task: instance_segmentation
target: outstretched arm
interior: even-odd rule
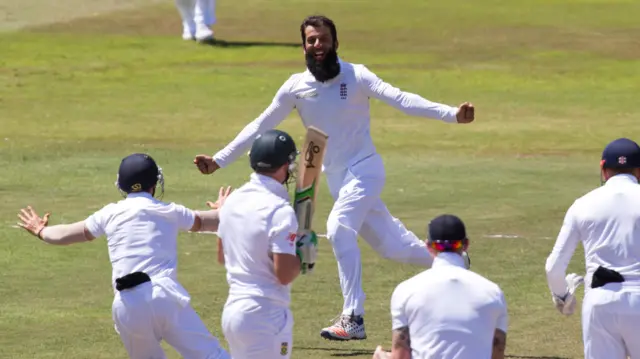
[[[290,79],[283,84],[274,97],[271,104],[253,121],[244,127],[241,131],[228,145],[213,156],[213,159],[219,167],[224,167],[236,160],[240,155],[248,150],[255,139],[257,135],[275,127],[282,122],[293,109],[294,105],[293,95],[289,92],[293,81]]]
[[[459,121],[457,117],[460,108],[430,101],[416,94],[401,90],[380,79],[377,75],[364,66],[356,70],[356,76],[362,88],[368,96],[378,99],[396,108],[409,115],[441,120],[449,123],[466,122],[468,121]],[[473,120],[473,108],[470,104],[465,110],[471,109],[469,114]]]
[[[26,230],[33,235],[36,236],[46,243],[57,245],[66,245],[89,241],[95,238],[87,228],[84,220],[70,224],[62,224],[48,227],[48,222],[50,214],[46,213],[42,218],[38,216],[36,212],[29,206],[21,211],[19,215],[20,221],[18,225]]]

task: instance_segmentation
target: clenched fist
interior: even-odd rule
[[[464,124],[473,122],[475,118],[474,113],[474,105],[468,102],[464,102],[466,103],[461,104],[456,115],[457,121],[458,123],[462,123]]]
[[[221,167],[215,162],[211,156],[205,155],[197,155],[194,159],[194,163],[202,174],[211,174],[215,172],[215,171]]]

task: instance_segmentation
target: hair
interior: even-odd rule
[[[639,168],[612,168],[604,167],[605,170],[607,170],[616,175],[619,174],[634,174],[632,173],[638,169]]]
[[[313,15],[308,17],[304,19],[300,27],[302,43],[304,47],[306,43],[306,37],[305,30],[307,26],[318,27],[325,26],[329,28],[332,36],[333,42],[337,42],[337,32],[336,27],[333,21],[327,17],[322,15]]]

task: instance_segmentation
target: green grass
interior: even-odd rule
[[[195,154],[216,152],[267,106],[276,90],[291,72],[304,70],[297,26],[305,15],[322,11],[335,19],[339,29],[340,55],[346,60],[364,64],[390,83],[435,101],[457,104],[469,100],[476,106],[477,122],[467,126],[452,126],[430,120],[410,117],[374,100],[372,108],[372,134],[387,167],[388,181],[383,196],[392,213],[423,238],[428,219],[445,212],[457,213],[466,221],[472,240],[470,251],[474,270],[499,283],[506,293],[511,318],[507,351],[511,358],[582,357],[580,316],[561,317],[552,306],[544,275],[544,263],[567,208],[576,197],[599,185],[598,160],[603,146],[613,138],[640,134],[639,83],[638,1],[415,1],[268,1],[219,2],[217,33],[232,46],[211,48],[181,41],[178,12],[169,4],[0,34],[0,193],[3,203],[0,207],[0,345],[6,358],[126,358],[111,322],[110,267],[104,241],[62,248],[47,246],[12,227],[20,207],[30,204],[40,211],[51,211],[53,224],[83,219],[101,206],[119,198],[113,184],[120,159],[133,151],[148,151],[160,164],[166,173],[166,199],[201,209],[222,185],[240,186],[250,175],[244,159],[208,178],[199,174],[191,162]],[[295,330],[293,358],[370,357],[376,345],[390,343],[389,297],[395,285],[421,269],[381,259],[363,243],[368,341],[352,343],[327,343],[317,334],[342,307],[335,261],[328,242],[323,240],[316,274],[296,280],[293,291]],[[188,234],[180,236],[180,278],[193,297],[193,304],[214,334],[221,336],[219,318],[227,289],[223,269],[210,261],[215,254],[215,236]],[[322,233],[331,202],[324,182],[316,218],[318,231]],[[294,113],[280,126],[302,141],[303,129]],[[577,250],[569,270],[583,272],[582,249]],[[496,234],[516,235],[520,238],[487,238]],[[179,357],[169,348],[170,358]]]

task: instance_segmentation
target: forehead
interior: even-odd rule
[[[309,25],[305,29],[305,34],[307,38],[310,37],[331,37],[331,32],[330,28],[324,25],[314,26]]]

